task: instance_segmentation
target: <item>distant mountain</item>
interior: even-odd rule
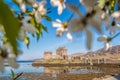
[[[99,55],[112,54],[120,54],[120,45],[116,45],[118,46],[114,46],[110,47],[106,52],[104,49],[104,48],[98,50],[92,53],[93,54]],[[89,54],[89,53],[90,52],[86,53]]]
[[[68,56],[72,57],[79,56],[83,56],[87,53],[75,53]]]
[[[108,59],[120,59],[120,45],[116,45],[118,46],[114,46],[110,47],[107,51],[103,50],[105,49],[103,48],[93,52],[81,53],[76,53],[69,56],[80,56],[89,57],[87,56],[92,57],[102,57]]]

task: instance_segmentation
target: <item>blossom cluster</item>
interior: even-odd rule
[[[86,8],[87,12],[84,17],[84,14],[83,16],[79,9],[79,6],[77,6],[73,4],[69,4],[67,5],[68,9],[70,9],[73,13],[77,14],[78,17],[74,18],[73,18],[68,22],[64,22],[62,23],[61,21],[57,19],[56,22],[53,22],[53,27],[57,27],[56,34],[61,36],[63,32],[67,30],[67,38],[70,40],[72,40],[72,35],[70,34],[71,32],[75,33],[78,32],[82,32],[84,30],[86,32],[87,40],[87,48],[90,49],[91,49],[93,35],[91,31],[90,31],[88,27],[91,26],[96,29],[96,30],[102,34],[103,34],[100,38],[98,38],[98,41],[105,41],[105,48],[103,49],[108,50],[110,46],[110,42],[112,41],[113,37],[106,37],[108,36],[104,34],[103,33],[101,29],[101,24],[104,22],[106,26],[107,29],[111,31],[110,32],[111,36],[114,35],[116,29],[120,29],[120,24],[118,23],[120,18],[120,13],[119,9],[118,9],[115,12],[115,5],[118,4],[118,0],[110,0],[112,1],[106,0],[79,0],[80,4],[81,5],[82,5]],[[58,15],[59,13],[59,9],[60,5],[63,5],[64,4],[63,8],[60,10],[63,10],[65,5],[63,2],[65,2],[65,0],[62,0],[62,3],[61,0],[58,0],[58,2],[55,0],[51,0],[53,4],[54,1],[54,5],[56,3],[58,7]],[[64,24],[65,23],[67,23],[67,26]],[[59,1],[59,5],[58,3]],[[119,8],[120,8],[120,7],[118,7]]]

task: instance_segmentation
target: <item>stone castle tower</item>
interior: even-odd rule
[[[58,55],[60,59],[68,59],[67,50],[65,47],[58,47],[56,50],[56,55]]]
[[[51,59],[52,57],[52,52],[51,52],[47,51],[49,52],[44,52],[44,59],[47,60]]]

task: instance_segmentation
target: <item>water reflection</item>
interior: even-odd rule
[[[66,73],[70,72],[71,69],[68,67],[44,67],[44,73],[51,73],[55,74]]]
[[[64,67],[44,67],[44,73],[58,74],[68,73],[77,74],[81,74],[94,73],[101,73],[100,69],[91,67],[79,67],[81,66],[74,67],[70,67],[66,66]]]

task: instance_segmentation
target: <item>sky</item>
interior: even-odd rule
[[[37,39],[35,38],[30,35],[29,34],[30,40],[30,44],[28,49],[27,47],[24,43],[20,43],[19,48],[20,46],[20,48],[23,52],[23,53],[19,55],[17,59],[20,60],[32,60],[36,59],[43,58],[44,54],[45,51],[49,51],[53,52],[54,55],[55,53],[57,48],[61,46],[65,46],[67,48],[68,52],[68,54],[69,54],[84,52],[84,53],[90,51],[95,51],[99,49],[104,47],[104,42],[99,42],[98,43],[97,38],[101,36],[101,34],[94,29],[92,28],[89,29],[92,31],[94,37],[93,38],[92,49],[90,50],[89,51],[86,47],[86,36],[84,31],[80,33],[78,33],[72,34],[73,38],[73,40],[71,41],[68,40],[66,36],[66,32],[62,37],[57,37],[56,34],[56,29],[52,27],[52,26],[51,22],[47,21],[44,19],[42,19],[42,23],[47,27],[48,31],[48,33],[44,31],[43,32],[43,37],[42,35],[39,41],[35,40]],[[54,20],[59,19],[64,22],[65,20],[66,22],[68,18],[69,18],[72,13],[71,11],[67,9],[63,10],[63,13],[60,15],[57,14],[57,8],[50,5],[49,0],[46,1],[48,1],[47,6],[49,9],[50,7],[52,12],[48,14],[46,14],[52,18],[52,21],[56,21]],[[114,45],[119,45],[120,43],[120,36],[119,36],[115,38],[111,43],[114,47]],[[71,4],[80,5],[79,0],[65,0],[67,1],[66,4],[73,3]],[[109,33],[109,31],[106,31],[106,29],[104,25],[101,25],[101,26],[103,33],[108,34],[106,35],[111,36],[107,33]],[[86,11],[84,7],[82,6],[80,6],[80,11],[84,14]],[[10,7],[16,9],[16,10],[19,8],[14,7],[16,6],[10,5]],[[6,0],[6,1],[8,4],[10,0]],[[120,31],[116,31],[116,33],[114,34],[116,34]]]

